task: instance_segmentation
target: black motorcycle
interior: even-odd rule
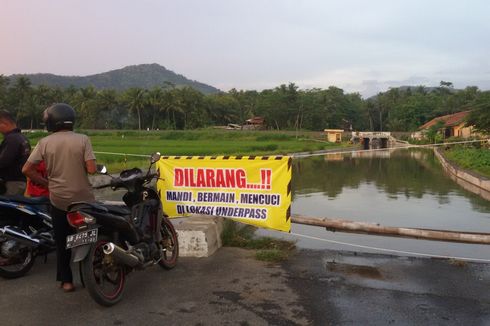
[[[110,187],[114,190],[122,188],[128,190],[123,197],[124,206],[81,202],[72,204],[69,208],[67,218],[70,225],[75,228],[76,233],[67,237],[67,248],[72,248],[72,258],[74,262],[80,262],[81,279],[93,299],[98,303],[105,306],[114,305],[122,299],[127,274],[134,270],[141,270],[157,264],[166,269],[170,269],[176,266],[178,255],[178,241],[176,232],[171,222],[163,212],[159,195],[153,188],[148,185],[153,179],[158,178],[157,174],[150,172],[151,166],[161,158],[158,153],[152,155],[150,167],[145,174],[138,168],[122,171],[118,177],[112,177],[110,183],[96,188]]]
[[[16,278],[24,275],[30,270],[34,263],[35,258],[40,255],[44,255],[45,259],[48,253],[55,250],[54,236],[52,226],[52,220],[49,214],[50,203],[48,198],[44,197],[39,197],[31,198],[20,196],[0,196],[0,276],[7,278]]]

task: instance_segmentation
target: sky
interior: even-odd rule
[[[293,82],[302,89],[339,87],[348,92],[358,92],[365,97],[403,85],[439,86],[440,80],[453,82],[455,89],[476,86],[483,90],[490,90],[490,1],[484,0],[422,0],[171,0],[0,0],[0,74],[7,75],[18,73],[47,73],[84,76],[144,63],[157,63],[175,72],[226,91],[232,88],[248,90],[262,90]]]

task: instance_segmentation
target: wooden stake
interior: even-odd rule
[[[328,231],[337,232],[335,231],[350,233],[397,237],[439,241],[479,244],[490,244],[490,233],[461,232],[457,231],[397,227],[388,227],[377,224],[362,222],[357,222],[340,219],[320,218],[316,218],[294,215],[290,218],[292,223],[316,226],[325,227]]]

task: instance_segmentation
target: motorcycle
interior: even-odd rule
[[[67,249],[72,248],[72,260],[80,263],[80,278],[92,298],[102,306],[111,306],[117,303],[122,299],[127,275],[134,270],[142,270],[157,264],[166,269],[171,269],[176,266],[178,258],[178,240],[176,232],[171,222],[163,212],[159,195],[156,190],[147,185],[154,179],[159,177],[157,173],[151,173],[151,166],[160,159],[160,154],[156,153],[152,155],[150,166],[146,174],[138,168],[122,171],[118,177],[111,177],[110,184],[94,187],[99,189],[109,187],[113,190],[124,188],[126,192],[123,197],[124,205],[79,202],[70,205],[67,216],[68,222],[77,231],[67,237]],[[98,166],[99,173],[107,174],[104,167]]]
[[[52,225],[52,220],[49,214],[50,203],[48,197],[25,197],[17,195],[15,196],[0,196],[0,276],[7,278],[16,278],[25,275],[32,267],[37,256],[44,255],[45,259],[48,253],[55,250],[54,235]]]

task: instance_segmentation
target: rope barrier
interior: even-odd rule
[[[441,143],[421,145],[410,145],[398,147],[373,149],[353,150],[328,151],[322,151],[310,153],[294,153],[290,154],[294,160],[296,158],[301,158],[317,156],[331,155],[346,154],[359,153],[381,151],[387,151],[399,149],[404,148],[402,149],[415,148],[426,148],[449,145],[460,144],[490,141],[490,137],[486,139],[474,140],[453,142]]]
[[[381,151],[393,150],[403,148],[418,148],[433,147],[449,145],[470,143],[490,141],[490,137],[486,139],[454,142],[442,143],[419,145],[410,145],[399,147],[390,148],[386,148],[359,150],[350,150],[328,151],[321,151],[310,153],[295,153],[287,154],[294,159],[295,158],[302,158],[307,157],[329,155],[346,154],[359,153]],[[124,156],[126,161],[128,156],[148,158],[152,155],[134,154],[124,153],[108,152],[104,152],[94,151],[95,154],[115,155]]]
[[[152,156],[150,155],[134,154],[122,153],[108,152],[104,152],[94,151],[95,154],[99,154],[114,155],[125,156],[125,160],[127,155],[128,156],[141,157],[147,158],[149,158]]]
[[[394,253],[401,254],[411,255],[415,256],[433,258],[450,259],[466,261],[482,262],[489,263],[490,259],[475,258],[455,256],[440,255],[432,254],[420,253],[416,252],[399,250],[383,248],[369,246],[350,243],[340,241],[332,240],[310,236],[292,232],[289,234],[296,236],[310,239],[320,241],[336,244],[359,248],[373,250],[377,251]]]

